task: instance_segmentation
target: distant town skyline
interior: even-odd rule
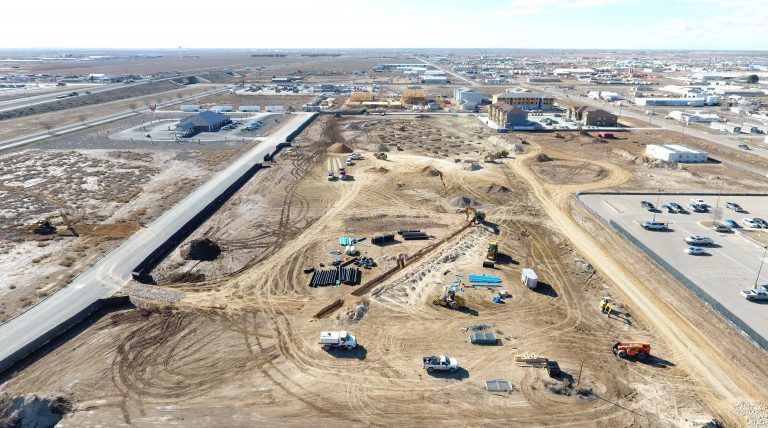
[[[8,15],[0,29],[0,49],[27,48],[93,48],[136,49],[277,48],[295,49],[332,48],[405,48],[552,49],[634,49],[765,50],[768,45],[768,8],[762,0],[495,0],[479,2],[451,0],[404,1],[394,0],[383,2],[356,0],[269,2],[248,2],[238,1],[200,5],[177,1],[164,2],[141,0],[121,4],[117,9],[88,0],[62,6],[60,2],[41,0],[30,13]]]

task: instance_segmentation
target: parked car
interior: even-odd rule
[[[686,244],[694,246],[698,246],[709,245],[713,244],[713,240],[710,238],[697,235],[689,236],[684,239]]]
[[[677,212],[671,205],[663,204],[665,205],[660,206],[669,213],[677,213]]]
[[[763,288],[758,289],[741,290],[740,293],[745,299],[752,301],[753,300],[768,300],[768,292]]]
[[[753,221],[758,224],[762,228],[768,228],[768,222],[761,218],[754,218]]]
[[[703,199],[697,198],[692,198],[691,201],[693,204],[700,205],[706,205],[708,206]]]
[[[686,206],[692,211],[698,213],[704,213],[708,212],[708,211],[707,207],[699,204],[690,204]]]
[[[647,201],[641,201],[641,206],[649,211],[654,212],[656,211],[656,209],[654,205],[651,202]]]
[[[721,233],[728,233],[732,232],[732,229],[728,226],[724,224],[716,224],[713,228],[716,232]]]
[[[668,227],[667,223],[655,221],[647,221],[642,223],[642,227],[647,230],[666,230],[669,228]]]
[[[736,212],[742,212],[744,211],[742,207],[739,204],[731,202],[727,202],[726,204],[726,208],[730,209]]]
[[[724,224],[732,229],[740,228],[739,224],[734,220],[730,219],[727,219],[723,221],[723,225]]]
[[[750,150],[750,147],[746,144],[740,144],[739,143],[738,148],[745,150]]]
[[[705,252],[703,248],[690,246],[692,247],[686,247],[686,253],[690,255],[701,255],[705,254]]]
[[[683,214],[687,213],[687,211],[680,205],[674,202],[670,202],[669,205],[674,208],[677,212]]]
[[[743,223],[749,227],[755,228],[759,228],[761,227],[760,223],[756,222],[753,218],[744,218],[742,219],[742,223]]]

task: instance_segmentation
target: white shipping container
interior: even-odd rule
[[[534,270],[526,268],[522,270],[521,279],[522,283],[530,289],[535,289],[538,282],[538,278]]]
[[[210,109],[213,111],[218,112],[225,112],[223,111],[229,112],[233,110],[233,107],[230,105],[217,105],[219,106],[214,106]]]
[[[282,112],[284,109],[284,107],[282,106],[265,106],[265,111],[270,112]]]
[[[188,112],[196,112],[200,110],[200,105],[181,105],[180,108],[181,111]]]
[[[260,111],[260,107],[258,106],[240,106],[239,109],[239,111],[244,112],[258,112]]]

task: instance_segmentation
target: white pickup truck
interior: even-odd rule
[[[350,334],[346,331],[322,331],[320,337],[320,342],[319,342],[324,350],[328,351],[334,348],[343,348],[351,351],[357,346],[356,337]]]
[[[440,356],[427,356],[423,357],[423,361],[422,366],[426,369],[429,374],[437,370],[440,371],[444,371],[455,372],[458,368],[458,364],[457,359],[442,355]]]
[[[742,290],[740,293],[744,298],[751,301],[754,300],[768,300],[768,292],[765,288],[761,288],[757,289]]]

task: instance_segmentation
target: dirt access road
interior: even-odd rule
[[[631,179],[630,173],[610,163],[592,161],[608,171],[608,178],[594,185],[554,185],[543,182],[533,171],[527,161],[542,152],[540,146],[536,145],[534,150],[512,163],[512,168],[518,176],[526,181],[546,212],[580,253],[586,256],[594,266],[617,285],[655,327],[679,352],[680,358],[685,360],[698,375],[699,381],[713,392],[707,396],[711,403],[724,411],[732,406],[728,402],[740,400],[761,400],[765,392],[744,376],[743,370],[729,359],[693,325],[668,303],[657,296],[635,275],[624,267],[624,263],[581,227],[571,215],[571,202],[576,192],[617,186]],[[558,153],[558,157],[569,157]]]

